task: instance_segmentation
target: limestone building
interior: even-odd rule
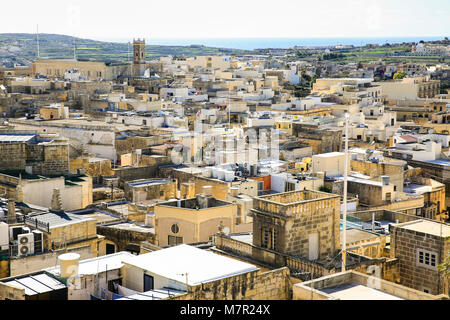
[[[136,76],[143,76],[145,71],[145,41],[144,39],[142,40],[138,39],[133,41],[133,75]]]
[[[237,205],[232,203],[219,200],[210,195],[200,194],[194,198],[164,202],[155,206],[155,229],[157,245],[162,246],[171,246],[183,243],[192,243],[209,241],[212,236],[221,230],[234,233],[237,214]]]
[[[450,251],[450,225],[428,220],[415,220],[417,221],[407,222],[391,226],[391,256],[396,258],[400,261],[398,266],[401,280],[401,284],[413,288],[417,290],[435,295],[443,293],[448,295],[449,291],[449,284],[438,270],[437,266],[444,262]]]
[[[28,131],[10,131],[0,133],[0,170],[25,171],[30,174],[41,175],[63,175],[68,174],[69,168],[68,156],[69,148],[67,139],[53,135],[38,134]]]
[[[317,261],[323,260],[335,255],[340,248],[340,196],[315,191],[303,190],[259,197],[254,199],[253,220],[253,242],[255,246],[266,248],[286,254]]]

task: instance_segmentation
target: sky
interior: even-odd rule
[[[58,1],[43,0],[21,1],[2,1],[2,17],[0,21],[0,33],[35,33],[38,24],[40,33],[53,33],[70,35],[83,38],[102,40],[130,39],[139,37],[148,39],[157,38],[193,39],[198,38],[266,38],[365,37],[403,37],[450,36],[450,0],[374,0],[370,1],[354,0],[231,0],[224,1],[214,0],[131,0],[127,1],[107,0],[74,0]],[[21,10],[18,15],[12,13]]]

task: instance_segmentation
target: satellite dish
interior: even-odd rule
[[[230,231],[230,228],[228,227],[224,227],[223,232],[227,235],[229,235]]]

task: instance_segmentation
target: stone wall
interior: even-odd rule
[[[437,270],[419,266],[417,262],[417,250],[421,249],[433,252],[437,254],[437,259],[436,264],[441,264],[450,250],[450,238],[444,239],[444,238],[421,232],[392,226],[391,231],[391,255],[399,260],[399,273],[401,280],[401,284],[415,289],[421,291],[425,289],[429,289],[431,294],[438,294],[443,293],[448,294],[449,287],[445,285],[442,277]]]
[[[143,166],[141,167],[125,167],[121,168],[113,169],[114,173],[114,176],[119,178],[121,182],[134,180],[146,178],[152,178],[156,177],[157,169],[157,167],[153,166]]]
[[[127,183],[124,184],[124,188],[125,194],[126,199],[132,202],[140,202],[146,200],[152,200],[156,199],[167,200],[177,198],[177,184],[175,180],[164,183],[157,183],[144,186],[131,186]],[[147,181],[144,178],[142,181],[143,182]],[[139,181],[134,182],[140,182]]]
[[[0,300],[7,300],[5,299],[12,300],[25,300],[25,289],[21,289],[14,287],[14,286],[3,283],[0,282]]]
[[[291,297],[291,292],[290,273],[287,267],[282,268],[262,273],[261,271],[250,272],[245,274],[226,278],[210,282],[195,286],[189,288],[189,293],[171,299],[176,300],[289,300]]]
[[[351,170],[358,172],[369,176],[379,182],[381,176],[390,176],[390,183],[396,185],[396,191],[403,192],[404,174],[404,167],[401,165],[397,165],[385,163],[374,163],[366,161],[359,161],[353,160],[350,162]]]
[[[277,232],[277,244],[273,250],[309,259],[309,234],[318,233],[319,243],[319,258],[324,259],[328,255],[332,256],[340,247],[339,227],[340,203],[340,198],[336,196],[333,198],[316,199],[289,206],[289,208],[276,208],[277,204],[268,201],[260,200],[256,200],[254,207],[259,209],[251,211],[254,213],[253,222],[253,239],[255,246],[262,246],[262,228],[274,228]],[[265,203],[270,206],[265,209],[261,207],[261,203]],[[286,218],[279,216],[287,214]],[[266,214],[263,212],[271,212]]]
[[[32,166],[33,174],[46,175],[51,175],[68,174],[68,145],[64,143],[60,144],[38,145],[22,143],[8,143],[6,144],[0,144],[0,170],[25,170],[26,166]]]
[[[158,176],[172,179],[176,179],[178,182],[178,188],[180,188],[180,184],[183,183],[189,183],[194,181],[194,177],[200,174],[198,173],[192,173],[181,171],[175,170],[174,168],[168,167],[161,167],[159,168],[158,169]]]
[[[0,159],[0,170],[24,170],[26,163],[26,145],[22,143],[8,143],[6,144],[0,144],[0,152],[1,156]]]
[[[115,243],[117,247],[117,251],[125,251],[127,246],[132,243],[139,244],[143,241],[147,241],[153,244],[155,243],[155,233],[147,233],[129,230],[113,228],[106,226],[97,226],[97,233],[101,235],[105,236],[106,239]]]
[[[442,296],[435,296],[405,287],[382,279],[378,280],[370,276],[354,271],[348,271],[348,272],[327,276],[319,279],[298,284],[293,286],[293,300],[336,300],[331,295],[327,294],[321,290],[349,283],[354,283],[371,288],[408,300],[433,300],[446,299]]]
[[[7,276],[14,276],[24,274],[41,270],[45,268],[54,267],[59,264],[58,260],[58,256],[64,253],[68,252],[72,252],[80,254],[82,260],[92,258],[94,257],[90,246],[84,246],[65,250],[60,250],[47,253],[39,254],[32,255],[16,259],[10,259],[10,274]]]

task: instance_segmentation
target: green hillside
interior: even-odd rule
[[[82,59],[97,59],[105,61],[127,61],[128,57],[128,43],[105,42],[78,38],[64,35],[52,34],[39,34],[40,54],[40,58],[59,59],[64,59],[73,58],[74,54],[73,48],[75,44],[76,50],[77,58]],[[8,34],[0,34],[0,60],[28,64],[36,58],[37,54],[37,43],[35,34],[20,34],[22,33]],[[207,47],[199,45],[183,46],[170,46],[146,45],[146,60],[157,59],[162,56],[186,56],[209,55],[239,55],[252,53],[252,51],[233,49]],[[132,52],[132,45],[130,49]]]

